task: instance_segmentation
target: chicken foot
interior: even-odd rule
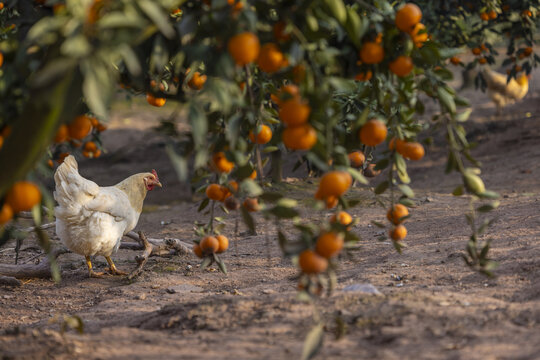
[[[89,272],[89,277],[92,278],[103,278],[105,274],[104,272],[94,272],[92,268],[92,264],[91,261],[90,256],[85,256],[86,262]]]
[[[105,258],[107,261],[109,265],[108,272],[113,275],[128,275],[128,273],[117,269],[110,256],[105,256]]]

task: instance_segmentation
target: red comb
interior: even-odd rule
[[[155,169],[152,169],[151,173],[154,175],[156,180],[159,181],[159,179],[157,173]]]

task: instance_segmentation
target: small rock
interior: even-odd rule
[[[236,289],[234,289],[231,293],[234,295],[245,295]]]
[[[432,198],[428,196],[428,197],[425,198],[425,202],[433,202],[433,198]]]
[[[402,282],[399,283],[394,286],[399,287],[403,287],[404,285],[404,283]]]
[[[357,283],[349,285],[343,288],[344,293],[345,292],[356,292],[365,293],[369,294],[382,295],[382,294],[376,287],[371,284],[367,283]]]
[[[275,291],[271,289],[266,289],[262,290],[262,293],[265,294],[271,294],[275,293]]]
[[[443,301],[438,304],[441,306],[446,307],[451,305],[450,303],[446,301]]]
[[[166,291],[167,293],[172,294],[176,293],[176,290],[172,288],[167,288]]]
[[[13,295],[4,295],[3,298],[5,299],[9,299],[13,298]]]
[[[139,300],[145,300],[147,295],[144,293],[137,296],[138,301]]]
[[[178,285],[167,288],[166,291],[171,294],[177,293],[194,292],[202,292],[203,288],[196,286],[188,284],[180,284],[182,285]]]
[[[154,285],[151,285],[151,289],[156,289],[160,288],[160,285],[156,284],[152,284]]]
[[[186,270],[189,271],[191,271],[193,269],[192,265],[187,264],[189,265],[186,266]]]

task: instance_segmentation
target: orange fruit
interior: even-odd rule
[[[223,173],[227,173],[231,172],[234,167],[234,163],[229,161],[226,157],[224,152],[218,152],[213,155],[212,160],[212,164],[214,169],[218,172]]]
[[[229,183],[229,187],[232,191],[232,192],[236,193],[238,190],[238,185],[237,181],[233,180],[230,180]]]
[[[243,92],[245,88],[246,84],[246,82],[244,81],[240,83],[239,86],[242,91]]]
[[[107,128],[106,126],[100,123],[99,123],[96,129],[98,129],[96,130],[100,133],[106,130]]]
[[[244,208],[246,208],[248,212],[255,212],[259,210],[259,208],[258,199],[254,198],[247,198],[243,203]]]
[[[458,65],[462,62],[461,61],[458,57],[455,56],[451,58],[450,61],[453,65]]]
[[[529,10],[523,10],[522,15],[522,16],[526,17],[530,17],[532,16],[532,12]]]
[[[235,15],[243,9],[244,5],[242,1],[238,0],[227,0],[228,5],[232,6],[233,14],[235,14]]]
[[[271,140],[272,136],[272,131],[270,127],[266,125],[263,125],[259,127],[259,131],[256,135],[256,138],[253,131],[250,131],[249,135],[249,139],[254,143],[259,144],[265,144],[269,142]]]
[[[407,3],[397,11],[395,19],[395,23],[398,28],[402,31],[407,33],[413,30],[414,26],[419,23],[422,17],[422,12],[418,6],[412,3]]]
[[[55,167],[54,166],[54,164],[52,160],[50,158],[47,162],[47,165],[51,168]]]
[[[399,219],[409,215],[409,211],[408,210],[404,205],[400,204],[395,204],[393,207],[388,210],[387,215],[387,219],[392,223],[396,225],[400,224],[403,221]]]
[[[409,56],[405,56],[401,55],[389,64],[389,69],[395,74],[400,77],[402,77],[406,76],[413,70],[414,66],[412,60]]]
[[[278,41],[280,41],[285,42],[290,40],[292,34],[286,33],[284,31],[286,27],[286,23],[282,21],[278,21],[280,22],[275,23],[273,27],[273,32],[274,38]]]
[[[350,162],[352,167],[357,168],[361,168],[365,161],[365,156],[363,152],[359,151],[354,151],[356,152],[349,153],[348,156]]]
[[[90,121],[91,121],[92,127],[97,128],[99,125],[99,120],[98,122],[97,118],[93,117],[89,117]]]
[[[1,11],[4,7],[4,3],[0,2],[0,9]]]
[[[360,141],[364,144],[368,146],[375,146],[381,143],[386,139],[387,133],[387,128],[385,124],[381,121],[377,119],[371,119],[362,126],[359,133]]]
[[[198,71],[194,73],[192,77],[188,83],[188,85],[191,89],[198,90],[202,89],[207,79],[207,75],[201,75]]]
[[[472,53],[475,55],[480,55],[481,53],[481,49],[477,47],[472,49]]]
[[[373,75],[371,70],[366,71],[368,72],[359,73],[355,76],[354,80],[359,81],[368,81],[372,78],[372,74]]]
[[[278,46],[272,43],[267,43],[261,47],[259,55],[257,59],[257,64],[261,70],[268,73],[272,73],[277,71],[281,68],[284,63],[285,58],[283,53],[279,50]]]
[[[389,234],[392,240],[397,241],[399,241],[405,238],[407,234],[407,230],[405,226],[401,225],[399,225],[394,228],[395,229],[390,230]]]
[[[516,72],[520,72],[522,71],[522,67],[519,65],[515,65],[514,68],[515,72],[518,73]]]
[[[398,147],[402,146],[405,142],[405,141],[395,137],[391,137],[393,138],[391,139],[388,146],[389,150],[395,150],[397,146]]]
[[[526,47],[525,49],[524,47],[523,53],[525,56],[529,56],[531,55],[533,51],[532,47]]]
[[[345,226],[351,225],[352,219],[351,215],[344,211],[340,211],[337,215],[337,221],[341,224]],[[336,222],[336,216],[335,214],[331,216],[330,221],[332,223]]]
[[[327,259],[328,259],[336,255],[342,250],[344,243],[343,236],[334,232],[330,232],[320,235],[318,239],[315,246],[315,250],[317,254]]]
[[[316,144],[317,140],[317,134],[314,128],[309,124],[305,124],[299,126],[293,127],[289,127],[283,130],[282,135],[282,139],[283,143],[288,149],[295,150],[309,150]]]
[[[325,201],[325,204],[327,209],[331,209],[338,205],[339,200],[338,197],[334,196],[328,196]]]
[[[98,148],[95,152],[94,150],[93,157],[96,158],[100,157],[101,153],[101,150],[99,149]]]
[[[82,155],[87,158],[90,158],[92,155],[92,153],[88,151],[82,151]]]
[[[212,200],[219,201],[225,200],[224,199],[226,194],[224,193],[222,188],[220,185],[216,184],[210,184],[206,189],[205,193],[208,198]]]
[[[9,205],[15,214],[21,211],[27,211],[31,210],[34,206],[40,203],[42,195],[38,187],[34,183],[26,181],[19,181],[14,184],[11,188],[6,195],[5,203]]]
[[[1,210],[0,211],[0,225],[2,225],[6,223],[13,218],[13,211],[9,204],[4,203]]]
[[[1,135],[0,137],[0,149],[1,149],[3,145],[4,139]]]
[[[84,150],[90,152],[95,152],[97,149],[97,145],[92,141],[87,141],[84,146]]]
[[[249,178],[253,180],[257,178],[257,172],[256,170],[252,170],[254,171],[250,174]]]
[[[362,47],[360,51],[360,58],[363,63],[368,64],[377,64],[383,61],[385,53],[384,52],[384,48],[379,44],[375,42],[365,42]]]
[[[147,102],[151,105],[158,107],[161,107],[165,105],[167,99],[163,98],[156,97],[150,93],[147,93],[146,96]]]
[[[70,138],[80,140],[87,136],[90,132],[92,128],[92,124],[88,116],[84,115],[76,117],[74,121],[67,125],[68,134]]]
[[[306,123],[309,117],[311,109],[309,105],[303,102],[299,99],[293,98],[282,103],[279,112],[279,116],[283,123],[289,126],[298,126]]]
[[[342,171],[331,171],[323,175],[319,184],[320,195],[324,198],[331,196],[338,197],[342,195],[348,190],[352,183],[352,178],[350,174],[346,172]]]
[[[65,152],[60,154],[57,160],[58,165],[59,164],[63,163],[63,162],[65,158],[66,157],[71,154]]]
[[[298,86],[297,86],[293,84],[288,84],[283,86],[282,86],[278,91],[276,95],[271,95],[272,101],[274,101],[277,105],[281,105],[282,101],[287,102],[285,101],[294,100],[300,101],[300,92]]]
[[[253,33],[249,32],[245,32],[236,35],[231,38],[228,43],[228,51],[234,60],[237,65],[243,66],[250,63],[254,61],[258,58],[260,50],[260,43],[258,37]]]
[[[0,68],[3,64],[3,55],[1,51],[0,54]]]
[[[427,32],[423,31],[425,30],[425,25],[421,23],[419,23],[414,26],[414,28],[410,34],[415,45],[418,48],[422,47],[424,42],[428,41],[428,36]]]
[[[227,250],[229,245],[229,241],[228,238],[223,235],[219,235],[215,237],[217,239],[219,243],[219,247],[217,251],[215,252],[220,253],[221,253]]]
[[[302,64],[301,64],[293,67],[292,72],[293,76],[293,80],[295,83],[299,83],[303,81],[305,78],[306,69],[304,65]]]
[[[11,133],[12,129],[10,125],[5,125],[0,132],[0,135],[5,138],[7,138]]]
[[[382,43],[383,37],[383,33],[377,33],[377,35],[375,39],[375,42],[379,44]]]
[[[397,146],[397,152],[401,154],[404,158],[412,160],[418,160],[422,159],[425,154],[425,152],[424,148],[420,143],[416,142],[404,142],[404,143]]]
[[[498,15],[496,11],[494,10],[492,10],[488,12],[489,19],[492,20],[496,18],[497,18]]]
[[[307,274],[317,274],[323,272],[327,269],[328,265],[328,260],[325,258],[319,255],[312,250],[308,249],[303,251],[299,256],[299,265],[302,271]]]
[[[206,254],[211,254],[217,252],[219,248],[219,241],[213,236],[206,236],[200,241],[199,245],[201,249],[203,254],[208,255]]]
[[[240,203],[239,202],[236,198],[231,196],[226,199],[224,203],[226,208],[229,210],[236,210],[240,207]]]
[[[502,11],[506,12],[510,11],[511,8],[510,7],[508,4],[502,6]]]
[[[488,49],[486,45],[485,44],[481,44],[480,47],[481,51],[483,52],[488,51]]]
[[[201,248],[199,244],[194,244],[193,247],[193,251],[196,256],[202,259],[203,255]]]
[[[480,15],[480,17],[483,21],[487,21],[489,20],[489,16],[488,13],[484,12],[483,11]]]
[[[488,63],[487,62],[487,59],[483,57],[479,59],[478,62],[483,65],[484,64]]]

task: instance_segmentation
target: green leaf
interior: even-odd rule
[[[375,194],[381,194],[385,192],[388,188],[390,184],[389,185],[389,181],[384,181],[380,183],[374,190]]]
[[[375,221],[371,221],[371,223],[380,228],[384,228],[382,229],[386,228],[386,224],[385,226],[383,223]]]
[[[464,122],[468,120],[472,112],[472,108],[469,108],[458,114],[456,114],[454,118],[459,122]]]
[[[175,34],[174,28],[172,26],[169,20],[169,16],[158,6],[156,2],[149,0],[136,0],[139,6],[145,13],[154,23],[159,30],[168,38],[173,38]]]
[[[210,265],[213,261],[214,260],[213,257],[207,256],[203,259],[203,260],[200,266],[200,269],[203,270]]]
[[[448,89],[442,86],[438,86],[437,89],[438,98],[446,109],[452,114],[455,114],[456,110],[456,105],[453,97],[448,90]]]
[[[496,199],[500,198],[500,196],[497,192],[487,190],[482,193],[477,195],[481,198],[486,199]]]
[[[390,163],[388,158],[383,158],[376,163],[375,170],[382,170],[388,167],[389,163]]]
[[[258,197],[261,199],[265,201],[272,202],[274,202],[284,197],[283,196],[281,193],[273,192],[264,192]]]
[[[342,0],[323,0],[332,15],[341,25],[345,25],[347,20],[347,10]]]
[[[215,261],[218,265],[218,266],[222,273],[227,274],[227,269],[225,263],[220,259],[218,255],[214,253],[213,256]]]
[[[253,180],[248,178],[242,181],[240,185],[240,190],[244,193],[249,197],[257,197],[263,193],[263,192],[262,188]]]
[[[270,213],[279,218],[284,219],[290,219],[298,217],[299,215],[298,211],[293,208],[281,206],[277,206],[267,211]]]
[[[404,184],[401,184],[397,186],[406,197],[413,198],[415,195],[413,191],[409,186]]]
[[[248,210],[243,206],[240,207],[244,222],[248,228],[251,232],[255,232],[255,223],[253,218]]]
[[[465,192],[464,187],[463,185],[459,185],[453,190],[452,194],[455,196],[460,196],[464,194]]]
[[[183,157],[176,153],[176,152],[171,144],[167,144],[165,149],[167,153],[175,171],[180,181],[186,181],[189,173],[187,159]]]
[[[347,170],[351,175],[353,178],[355,180],[362,184],[367,185],[368,183],[368,181],[361,172],[353,168],[348,168]]]
[[[303,350],[301,358],[303,360],[308,360],[314,357],[322,346],[324,332],[323,331],[324,327],[322,323],[320,323],[313,327],[310,331],[306,337],[304,343]]]
[[[210,199],[208,198],[204,198],[199,206],[197,211],[200,212],[205,209],[208,205],[210,201]]]
[[[479,207],[476,210],[480,212],[488,212],[493,210],[497,208],[500,204],[500,202],[499,201],[495,201],[490,204],[486,204]]]

